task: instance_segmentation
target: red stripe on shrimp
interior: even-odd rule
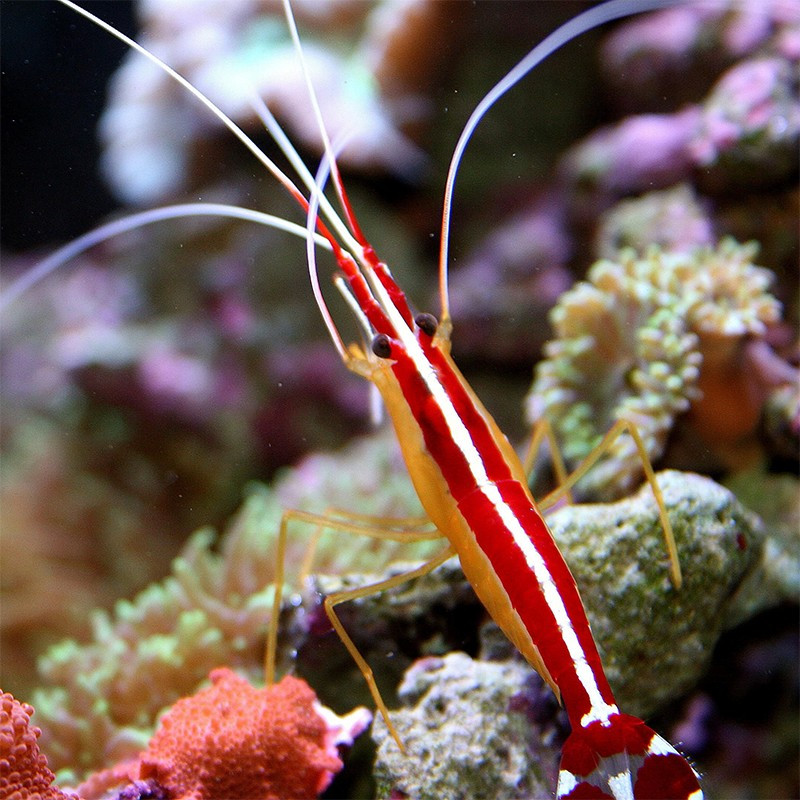
[[[532,506],[523,488],[516,481],[506,481],[494,487],[517,522],[509,524],[492,498],[479,488],[459,503],[459,509],[475,532],[477,544],[490,560],[515,609],[530,633],[553,680],[559,688],[572,725],[580,726],[587,717],[606,719],[608,714],[617,711],[612,692],[603,672],[600,659],[575,582],[542,517]],[[528,543],[520,537],[520,529]]]
[[[475,489],[475,474],[465,452],[454,438],[450,417],[437,399],[433,397],[430,388],[419,375],[417,366],[399,343],[395,344],[391,356],[396,362],[393,369],[400,385],[410,387],[404,395],[421,430],[428,450],[438,463],[455,501]],[[472,399],[464,390],[459,376],[454,374],[449,364],[437,350],[437,359],[431,359],[434,378],[440,385],[459,424],[466,431],[473,451],[480,454],[482,470],[489,481],[494,482],[511,479],[512,473],[506,460],[499,448],[485,418],[476,408]]]

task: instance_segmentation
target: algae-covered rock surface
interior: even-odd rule
[[[402,753],[381,719],[373,723],[373,737],[379,745],[375,772],[378,798],[412,797],[418,800],[510,800],[517,798],[550,796],[559,747],[544,744],[536,724],[514,702],[530,675],[530,669],[518,662],[490,662],[473,660],[464,653],[455,652],[442,657],[428,657],[417,662],[407,671],[398,693],[404,707],[391,715],[406,752]]]
[[[608,676],[622,708],[637,715],[650,715],[660,706],[688,690],[704,674],[719,635],[739,614],[732,595],[745,576],[758,564],[764,532],[759,519],[744,508],[730,491],[700,475],[670,471],[657,475],[674,531],[683,575],[683,585],[677,589],[670,581],[667,555],[651,492],[646,485],[633,497],[617,503],[573,506],[552,514],[548,522],[576,578]]]

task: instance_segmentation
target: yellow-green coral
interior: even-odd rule
[[[196,533],[173,566],[173,574],[162,582],[149,587],[132,601],[118,601],[112,616],[104,611],[93,612],[91,642],[83,645],[69,639],[50,649],[40,660],[39,671],[48,686],[33,693],[50,762],[57,769],[68,766],[80,772],[136,755],[147,743],[159,711],[194,690],[212,668],[225,664],[253,670],[263,649],[263,633],[270,606],[269,565],[264,553],[258,558],[256,537],[248,537],[254,564],[248,569],[236,559],[228,559],[211,551],[214,536],[207,530]],[[252,517],[261,498],[255,494],[243,514],[250,517],[247,531],[256,533]],[[261,592],[248,585],[262,572]]]
[[[547,344],[526,403],[530,423],[545,417],[553,426],[568,462],[574,466],[588,455],[617,419],[625,419],[636,424],[652,460],[660,456],[675,418],[699,397],[697,385],[706,347],[749,334],[760,335],[779,318],[780,305],[768,291],[772,273],[751,263],[758,249],[755,242],[743,245],[726,238],[714,248],[700,248],[687,252],[666,252],[654,246],[643,257],[630,250],[621,251],[616,261],[600,260],[589,270],[588,279],[564,294],[550,316],[557,338]],[[586,479],[594,491],[607,496],[630,490],[643,471],[631,437],[622,435]]]

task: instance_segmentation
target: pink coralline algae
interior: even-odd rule
[[[586,200],[605,206],[627,194],[668,187],[697,175],[697,180],[714,193],[757,178],[761,183],[781,180],[792,173],[797,161],[797,143],[800,136],[800,112],[793,66],[779,58],[754,58],[733,67],[723,74],[702,103],[690,105],[675,113],[634,115],[618,123],[600,129],[570,151],[562,162],[561,171],[566,180],[586,194]],[[717,166],[723,168],[707,176],[708,168]]]
[[[733,67],[721,78],[705,102],[698,131],[690,147],[691,156],[699,168],[720,164],[727,166],[725,181],[745,178],[751,182],[757,178],[762,182],[780,179],[791,173],[797,161],[797,145],[800,128],[800,103],[797,98],[796,68],[785,60],[774,58],[756,58]]]
[[[669,186],[686,177],[691,170],[692,162],[689,146],[696,134],[701,112],[695,108],[688,108],[676,114],[643,114],[633,116],[616,125],[600,129],[574,149],[565,161],[562,168],[582,185],[588,185],[612,195],[620,195]]]
[[[668,97],[688,99],[702,91],[719,71],[739,60],[757,53],[797,60],[800,55],[800,10],[794,0],[722,0],[706,4],[687,4],[628,20],[609,36],[603,48],[602,65],[609,80],[624,85],[624,90],[616,94],[615,103],[631,109]]]

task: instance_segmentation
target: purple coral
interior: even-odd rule
[[[763,183],[782,179],[796,167],[798,142],[800,138],[800,101],[797,95],[796,69],[784,60],[772,57],[753,59],[731,68],[718,82],[704,104],[700,121],[690,149],[696,165],[701,168],[722,164],[729,165],[723,176],[726,182],[746,180],[752,185],[754,180]]]

